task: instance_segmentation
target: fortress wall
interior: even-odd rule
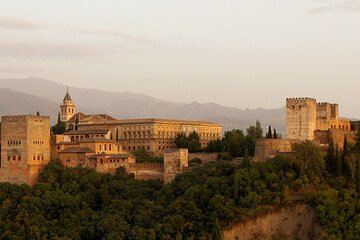
[[[139,180],[163,180],[164,176],[164,165],[159,163],[160,164],[148,163],[141,163],[137,164],[129,164],[126,168],[126,172],[129,174],[134,174],[135,178]]]
[[[255,152],[253,160],[255,162],[261,162],[265,161],[279,153],[288,153],[292,152],[294,144],[299,142],[301,142],[296,140],[280,139],[261,139],[256,142]]]
[[[189,158],[188,156],[189,161],[196,158],[201,159],[202,164],[206,164],[210,162],[214,162],[217,161],[217,157],[218,153],[189,153]]]

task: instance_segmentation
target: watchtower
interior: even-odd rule
[[[176,175],[183,173],[188,166],[188,149],[172,149],[164,152],[164,183],[169,183],[175,180]]]
[[[316,128],[317,106],[316,99],[310,98],[286,98],[286,133],[288,139],[299,140],[314,140],[314,132]]]
[[[2,116],[1,131],[1,157],[0,180],[2,182],[7,182],[21,184],[23,183],[33,185],[38,181],[39,174],[45,165],[47,165],[50,159],[50,119],[46,116],[20,115],[14,116]]]

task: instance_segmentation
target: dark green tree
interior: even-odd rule
[[[40,112],[38,111],[37,110],[36,116],[40,116]]]
[[[268,130],[267,137],[268,139],[272,139],[272,130],[271,125],[269,125]]]
[[[311,179],[315,177],[317,177],[321,176],[325,168],[325,163],[320,148],[310,141],[306,141],[301,143],[294,146],[295,156],[295,162],[299,169],[301,174],[306,175]]]
[[[273,138],[276,139],[278,138],[276,129],[274,128]]]
[[[248,150],[249,149],[245,148],[244,155],[241,165],[241,167],[246,168],[247,168],[251,166],[250,159],[249,155]]]
[[[188,139],[186,135],[186,133],[182,132],[177,134],[174,141],[175,141],[175,144],[177,148],[188,148]]]
[[[336,164],[336,176],[338,177],[342,175],[342,160],[340,156],[339,155],[339,148],[337,143],[336,148],[335,156]]]
[[[60,113],[58,113],[58,117],[57,124],[52,127],[51,129],[53,134],[62,134],[66,132],[66,124],[62,122],[60,117]]]
[[[341,155],[341,159],[342,173],[346,175],[348,177],[352,176],[351,175],[351,174],[347,169],[347,163],[346,165],[347,158],[349,154],[349,148],[348,141],[346,135],[345,136],[344,141],[342,154]]]
[[[330,140],[329,145],[327,150],[327,154],[325,157],[326,170],[333,176],[337,175],[336,174],[336,165],[335,150],[334,143],[332,139],[332,137],[330,137]]]
[[[355,176],[356,182],[356,191],[359,195],[360,193],[360,151],[359,149],[357,155],[356,168],[356,172]]]
[[[263,137],[263,130],[261,126],[260,121],[256,121],[256,125],[255,126],[251,126],[247,129],[247,133],[245,139],[244,145],[248,148],[249,154],[249,155],[253,156],[254,155],[256,142],[258,139],[262,139]],[[243,150],[245,150],[245,147],[243,147]]]

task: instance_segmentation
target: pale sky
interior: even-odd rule
[[[0,78],[26,77],[31,76],[52,80],[72,86],[114,91],[142,93],[165,100],[181,102],[210,102],[242,108],[276,108],[285,105],[285,97],[310,96],[319,100],[339,103],[341,115],[360,118],[360,0],[81,0],[0,0]]]

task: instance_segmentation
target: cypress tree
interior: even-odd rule
[[[274,131],[273,138],[275,139],[279,138],[277,136],[277,132],[275,128],[274,127]]]
[[[337,175],[336,174],[336,169],[335,164],[336,166],[335,153],[335,149],[334,144],[332,138],[330,138],[329,146],[327,150],[327,154],[325,160],[326,166],[326,170],[333,176]]]
[[[246,147],[244,152],[244,156],[243,160],[241,164],[241,167],[246,168],[250,167],[251,166],[249,154],[248,148]]]
[[[358,148],[357,152],[356,171],[355,175],[356,183],[356,190],[359,195],[360,193],[360,148]]]
[[[339,149],[337,144],[336,149],[336,153],[335,157],[336,161],[336,175],[337,177],[341,176],[342,170],[342,161],[340,157],[339,156]]]
[[[37,110],[36,116],[40,116],[40,112],[38,111]]]
[[[272,137],[272,132],[271,125],[269,125],[268,131],[267,138],[271,139]]]
[[[343,149],[341,157],[342,171],[343,174],[347,173],[345,174],[349,177],[350,177],[350,173],[349,175],[346,170],[346,159],[347,157],[349,152],[349,148],[347,138],[345,134],[345,137],[344,142]]]

